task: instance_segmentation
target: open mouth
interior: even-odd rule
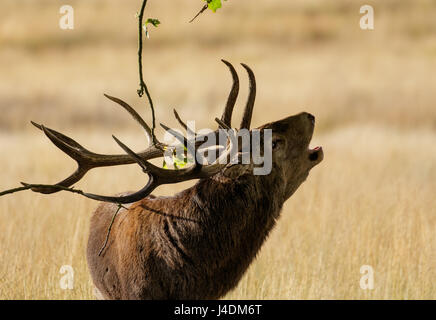
[[[321,146],[318,146],[312,149],[308,147],[308,156],[309,160],[313,163],[312,166],[316,165],[317,164],[323,160],[323,150]],[[309,140],[309,144],[313,134],[315,127],[315,118],[312,114],[307,114],[310,121],[312,125],[311,128],[312,132]]]
[[[320,161],[323,159],[323,152],[322,147],[318,146],[313,149],[309,149],[309,160],[314,162],[317,161],[319,162]]]

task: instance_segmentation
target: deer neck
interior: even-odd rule
[[[207,249],[211,259],[216,259],[221,264],[238,265],[241,272],[245,271],[271,230],[274,226],[284,202],[285,198],[280,188],[284,183],[280,177],[274,179],[267,177],[248,175],[235,180],[226,179],[220,176],[205,180],[201,180],[193,189],[192,200],[198,208],[195,212],[202,221],[203,235],[208,246]]]

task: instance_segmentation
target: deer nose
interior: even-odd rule
[[[314,123],[315,125],[315,118],[312,114],[308,113],[306,113],[306,115],[313,125]]]

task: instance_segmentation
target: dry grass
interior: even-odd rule
[[[200,127],[213,126],[211,115],[218,115],[230,86],[230,77],[218,59],[224,57],[234,62],[243,61],[253,66],[260,84],[253,124],[258,125],[304,110],[315,113],[318,124],[314,144],[323,144],[326,153],[324,162],[312,172],[308,180],[287,203],[277,226],[240,284],[227,298],[356,299],[436,299],[436,256],[436,199],[436,114],[434,110],[434,71],[436,67],[436,22],[430,11],[436,9],[431,1],[386,1],[374,3],[376,14],[376,30],[365,32],[358,28],[360,2],[340,0],[332,3],[319,0],[259,1],[257,7],[246,7],[250,0],[230,0],[220,13],[204,15],[193,25],[185,23],[198,8],[198,1],[186,1],[186,6],[171,10],[171,1],[150,1],[150,16],[160,18],[163,23],[146,44],[146,75],[156,101],[158,119],[171,125],[176,122],[167,116],[175,106],[185,118],[197,120]],[[144,107],[144,102],[135,97],[137,83],[135,25],[133,15],[140,1],[114,1],[70,2],[76,10],[76,30],[69,32],[57,29],[59,1],[2,1],[0,8],[0,123],[1,169],[0,190],[16,186],[18,181],[53,182],[60,180],[74,165],[27,124],[29,120],[39,121],[73,136],[93,150],[104,152],[118,151],[109,135],[115,133],[137,149],[143,145],[142,133],[129,118],[102,97],[104,91]],[[66,193],[50,196],[22,193],[0,199],[0,299],[92,299],[92,286],[85,259],[89,217],[96,203]],[[145,178],[134,165],[125,168],[99,169],[77,185],[87,190],[108,194],[141,187]],[[75,290],[61,290],[59,268],[68,263],[75,269]],[[375,289],[366,291],[359,288],[361,265],[371,265],[375,272]],[[170,195],[188,184],[162,188],[157,193]]]

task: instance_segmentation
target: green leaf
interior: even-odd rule
[[[203,0],[206,1],[208,4],[209,9],[210,9],[214,12],[216,12],[216,10],[222,7],[222,3],[221,0]],[[224,0],[226,1],[228,0]]]
[[[184,154],[180,156],[176,156],[175,149],[172,157],[174,169],[176,169],[176,170],[184,168],[187,164],[193,162],[189,160],[188,160],[187,156]],[[168,166],[168,165],[164,159],[163,162],[163,168],[166,169],[170,169]],[[187,149],[188,148],[184,147],[185,151],[187,151]]]
[[[150,24],[154,26],[155,27],[159,27],[157,26],[161,23],[158,19],[148,18],[144,24],[143,22],[143,28],[145,32],[147,38],[149,38],[148,24]]]
[[[145,25],[150,24],[154,26],[154,27],[158,27],[159,23],[160,24],[162,23],[157,19],[152,18],[148,18],[145,23]]]

